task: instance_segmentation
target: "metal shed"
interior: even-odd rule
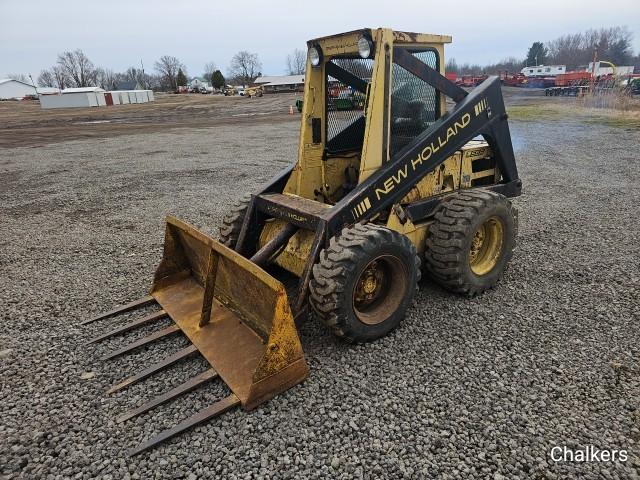
[[[36,89],[34,86],[21,81],[7,78],[8,79],[0,79],[0,99],[21,99],[27,96],[36,95]]]
[[[42,95],[40,98],[40,104],[42,109],[55,108],[76,108],[102,106],[106,106],[105,91],[98,87],[83,87],[81,88],[71,88],[65,89],[58,95]]]

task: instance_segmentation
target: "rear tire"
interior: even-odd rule
[[[226,246],[233,249],[236,245],[244,220],[247,211],[251,200],[251,194],[246,194],[241,200],[235,203],[224,217],[221,226],[219,227],[220,233],[220,242]]]
[[[399,325],[413,299],[420,276],[420,261],[415,248],[407,237],[384,227],[372,224],[358,224],[343,229],[341,235],[331,239],[330,246],[321,252],[319,261],[313,268],[313,275],[310,284],[310,304],[316,316],[338,336],[352,342],[372,341],[385,335]]]
[[[425,247],[425,267],[431,278],[446,289],[472,297],[494,287],[505,271],[515,246],[517,231],[517,211],[505,197],[491,191],[476,189],[457,192],[443,200],[435,214],[435,220],[428,230]]]

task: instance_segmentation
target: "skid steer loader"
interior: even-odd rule
[[[118,418],[127,420],[217,377],[224,381],[233,393],[129,452],[134,455],[238,405],[250,409],[301,382],[309,373],[294,321],[308,311],[340,337],[353,342],[372,341],[398,327],[413,299],[422,270],[446,289],[472,297],[496,285],[513,253],[518,217],[508,198],[520,195],[521,191],[499,79],[492,76],[469,93],[444,78],[444,46],[452,40],[447,36],[401,32],[388,29],[364,29],[309,41],[298,159],[266,185],[234,206],[224,220],[219,241],[175,218],[167,217],[164,252],[148,296],[83,322],[88,323],[148,305],[156,305],[156,311],[92,340],[100,341],[169,316],[173,324],[104,356],[107,360],[172,334],[184,334],[193,344],[113,386],[108,392],[118,391],[198,352],[212,368]],[[329,91],[356,91],[364,100],[345,109],[330,108]],[[283,283],[286,274],[298,282],[289,292]],[[447,111],[445,96],[454,102]]]
[[[248,98],[257,97],[262,97],[264,94],[264,87],[261,85],[258,86],[248,87],[244,89],[244,96]]]

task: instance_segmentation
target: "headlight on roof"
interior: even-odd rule
[[[319,46],[314,45],[309,48],[308,52],[308,56],[313,67],[316,67],[320,65],[322,58],[322,54]]]
[[[357,45],[359,54],[363,59],[369,58],[373,50],[373,43],[370,38],[366,37],[367,36],[363,36],[359,38]]]

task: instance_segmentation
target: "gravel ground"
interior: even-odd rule
[[[529,478],[638,478],[640,469],[640,238],[636,212],[640,199],[635,181],[640,175],[639,132],[575,123],[512,122],[525,195],[514,201],[520,212],[519,245],[505,279],[495,290],[473,300],[449,294],[425,280],[402,328],[370,345],[344,345],[315,322],[306,322],[300,331],[311,372],[308,380],[253,411],[234,410],[146,454],[126,459],[126,450],[227,394],[216,382],[122,425],[114,423],[115,416],[206,368],[203,360],[191,359],[114,396],[105,396],[105,387],[187,343],[183,338],[168,339],[130,356],[102,364],[97,358],[123,342],[122,338],[87,348],[84,343],[99,332],[136,317],[132,314],[81,328],[77,324],[89,315],[140,296],[147,289],[161,253],[164,215],[171,212],[214,234],[227,205],[268,178],[295,157],[298,123],[261,124],[241,131],[234,126],[68,142],[43,147],[0,149],[0,245],[0,369],[1,375],[0,474],[7,478]],[[549,451],[557,445],[575,449],[589,445],[629,451],[628,461],[592,463],[552,462]],[[144,336],[150,327],[128,337]]]

